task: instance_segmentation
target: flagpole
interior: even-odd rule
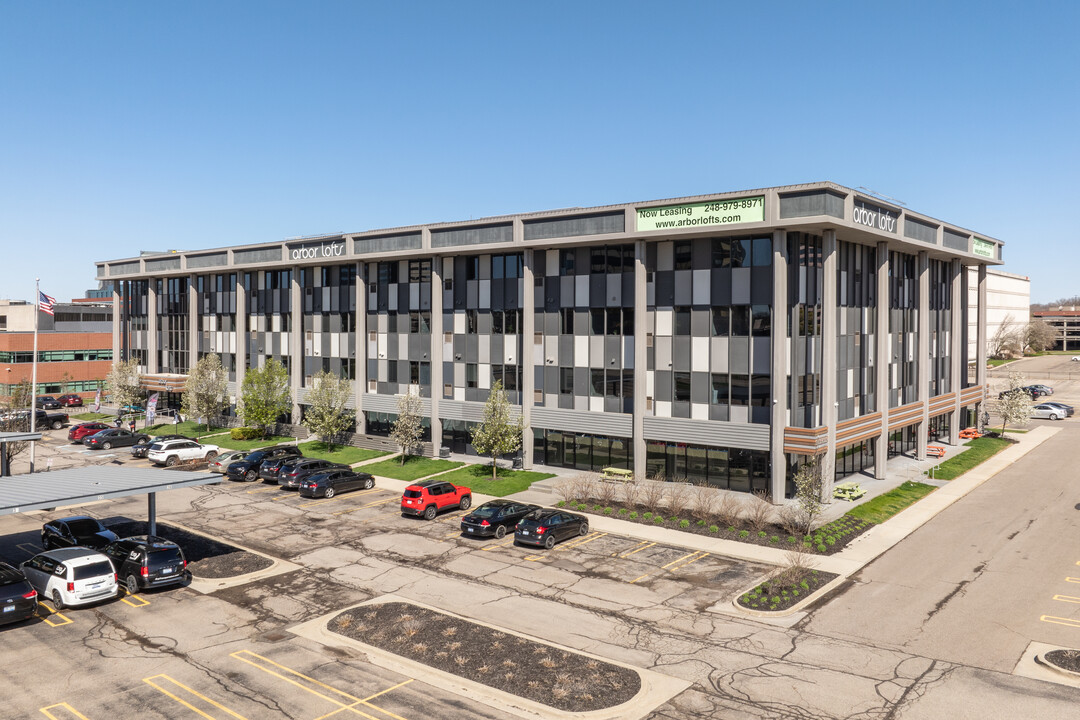
[[[30,434],[34,433],[36,429],[36,392],[38,340],[38,332],[40,308],[40,290],[39,286],[40,278],[35,278],[34,309],[34,324],[32,370],[30,402]],[[30,473],[34,473],[36,441],[30,440]]]

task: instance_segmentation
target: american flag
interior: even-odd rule
[[[47,295],[39,290],[39,309],[43,312],[47,313],[52,316],[54,313],[54,307],[56,303],[56,299]]]

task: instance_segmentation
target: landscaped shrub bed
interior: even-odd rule
[[[791,607],[836,578],[836,574],[805,568],[789,568],[759,585],[737,599],[739,605],[749,609],[765,611],[780,611]]]
[[[1046,661],[1055,666],[1072,673],[1080,673],[1080,650],[1066,649],[1057,649],[1046,653],[1044,657]]]
[[[635,671],[425,608],[401,602],[391,602],[358,607],[340,613],[328,623],[329,630],[358,641],[472,681],[564,711],[587,712],[613,707],[631,699],[640,690],[640,677]]]

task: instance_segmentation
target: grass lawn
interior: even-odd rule
[[[153,425],[141,431],[154,435],[158,435],[179,434],[198,439],[204,436],[211,435],[217,435],[229,432],[229,428],[219,428],[187,421],[178,425],[171,422],[167,422]]]
[[[327,444],[321,441],[302,442],[299,446],[305,457],[317,458],[344,464],[352,464],[389,454],[385,451],[365,449],[349,446],[335,445],[333,451],[329,450]]]
[[[896,488],[872,499],[848,511],[846,515],[875,523],[881,523],[927,495],[938,488],[934,486],[922,483],[908,481]]]
[[[498,467],[498,480],[491,480],[491,464],[473,464],[443,475],[439,479],[446,480],[455,484],[468,486],[475,493],[483,494],[501,497],[526,490],[534,482],[552,477],[555,474],[530,471],[517,471]]]
[[[1014,358],[1007,359],[988,359],[987,364],[992,367],[999,367],[1003,365],[1014,361]]]
[[[964,445],[969,448],[961,453],[940,463],[933,471],[933,478],[939,480],[952,480],[962,475],[1012,444],[1008,441],[1000,438],[981,437],[970,440]]]
[[[465,463],[417,456],[408,456],[403,466],[399,457],[363,466],[363,471],[376,475],[402,480],[411,481],[462,466]]]
[[[103,420],[114,421],[116,416],[113,414],[98,413],[90,412],[85,412],[75,415],[71,415],[70,419],[82,422],[86,422]]]
[[[295,442],[295,438],[286,436],[272,436],[260,439],[246,440],[233,440],[229,434],[222,434],[207,439],[207,442],[225,448],[239,450],[250,450],[279,444]]]

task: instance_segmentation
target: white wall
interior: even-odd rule
[[[1005,320],[1011,319],[1013,327],[1022,327],[1030,321],[1030,279],[1026,276],[1018,275],[991,268],[987,273],[987,340],[991,342]],[[974,359],[976,355],[976,347],[978,312],[978,273],[976,267],[968,268],[968,320],[968,359]]]

